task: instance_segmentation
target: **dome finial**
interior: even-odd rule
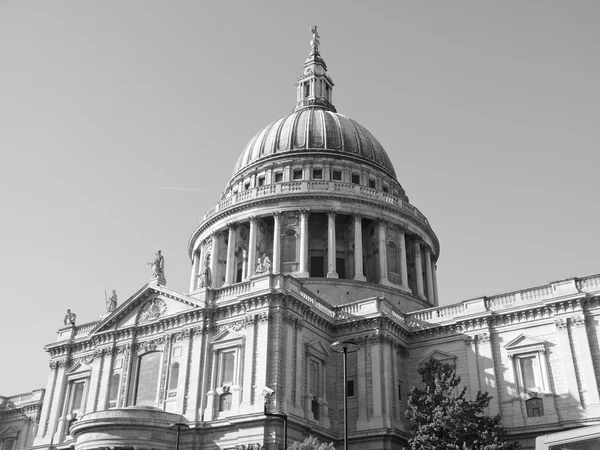
[[[312,38],[310,42],[311,48],[311,54],[318,53],[319,51],[320,40],[319,42],[320,35],[318,33],[317,29],[317,25],[312,25],[310,29],[312,33]]]
[[[302,75],[297,83],[297,102],[294,110],[309,107],[316,107],[326,109],[335,112],[335,108],[332,103],[332,91],[334,84],[332,80],[327,73],[327,67],[319,52],[320,40],[320,36],[317,30],[317,25],[313,25],[309,28],[312,33],[312,38],[310,42],[311,50],[309,57],[305,61]]]

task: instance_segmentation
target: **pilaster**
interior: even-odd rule
[[[339,278],[336,270],[336,239],[335,216],[336,216],[335,211],[327,211],[328,221],[328,269],[327,278]]]

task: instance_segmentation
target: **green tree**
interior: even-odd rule
[[[333,443],[326,443],[322,442],[315,437],[311,435],[302,442],[294,441],[292,445],[287,448],[290,450],[335,450]]]
[[[502,426],[500,416],[490,417],[483,414],[483,409],[489,405],[491,398],[488,393],[478,392],[475,400],[466,399],[466,387],[456,396],[456,389],[460,382],[460,377],[456,376],[454,368],[450,365],[431,358],[424,363],[418,371],[424,384],[424,389],[413,387],[408,399],[406,415],[412,422],[416,434],[409,442],[411,450],[436,450],[440,449],[465,450],[510,450],[519,448],[519,444],[505,442],[506,431]]]

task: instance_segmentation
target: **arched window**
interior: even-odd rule
[[[109,401],[109,409],[117,406],[118,395],[119,389],[120,380],[120,376],[118,373],[114,373],[111,378],[110,382]]]
[[[219,411],[227,411],[231,410],[232,404],[232,394],[230,393],[225,393],[220,396]]]
[[[178,386],[179,375],[179,371],[180,367],[178,362],[176,362],[171,365],[169,382],[168,389],[171,390],[176,390]]]
[[[138,363],[137,379],[134,404],[138,406],[156,406],[157,402],[158,384],[159,381],[161,352],[151,352],[140,356]]]
[[[543,400],[540,398],[532,398],[528,400],[527,399],[526,403],[527,417],[539,417],[544,416],[544,411]]]

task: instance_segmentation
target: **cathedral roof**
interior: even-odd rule
[[[258,161],[284,153],[297,152],[325,152],[339,155],[343,157],[353,157],[367,161],[385,170],[395,177],[395,172],[389,157],[383,147],[367,129],[355,121],[343,115],[321,107],[310,107],[300,109],[271,123],[258,132],[248,143],[235,165],[234,175],[248,166]]]
[[[335,157],[355,159],[359,162],[367,162],[396,178],[395,172],[389,157],[383,147],[367,129],[355,121],[337,112],[331,101],[334,83],[327,73],[327,67],[319,52],[320,38],[315,25],[311,29],[313,35],[310,53],[304,64],[303,72],[297,83],[297,102],[293,112],[273,122],[262,129],[248,142],[235,166],[233,176],[248,167],[283,156],[304,156],[328,154]]]

